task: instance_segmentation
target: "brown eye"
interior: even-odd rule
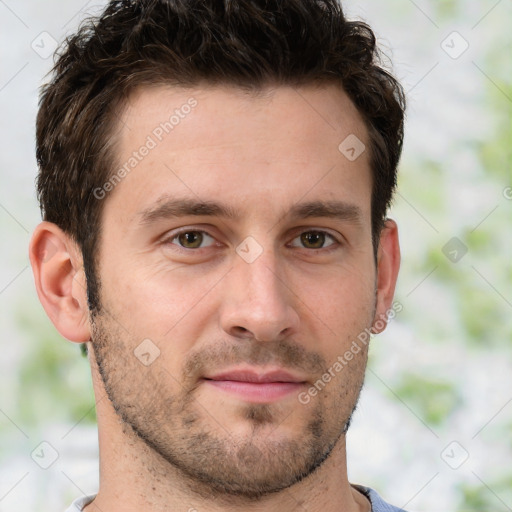
[[[304,246],[308,248],[318,249],[323,247],[325,240],[325,234],[321,232],[306,232],[301,235],[301,241]]]
[[[333,236],[326,232],[322,231],[307,231],[302,233],[298,236],[292,241],[291,246],[296,247],[300,247],[308,249],[326,249],[329,247],[337,244],[337,240]]]
[[[179,235],[178,239],[181,245],[186,248],[196,248],[200,246],[203,239],[202,233],[198,232],[187,232]]]
[[[213,237],[212,237],[205,232],[199,231],[185,231],[178,234],[172,238],[171,243],[176,244],[180,247],[187,249],[193,249],[202,248],[211,245],[214,241]]]

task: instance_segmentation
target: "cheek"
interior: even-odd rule
[[[188,332],[193,336],[205,323],[207,315],[211,315],[211,301],[216,292],[216,286],[222,283],[222,274],[217,272],[194,272],[190,267],[162,265],[153,266],[149,265],[141,266],[134,265],[128,270],[119,266],[111,267],[109,277],[102,279],[102,297],[106,298],[115,317],[131,334],[141,339],[148,338],[168,344],[170,340],[179,339],[186,343],[186,338],[177,334]]]
[[[372,319],[372,315],[375,304],[375,280],[372,266],[363,271],[358,267],[345,265],[341,268],[321,274],[306,276],[296,276],[297,290],[297,296],[318,319],[323,321],[330,330],[341,335],[349,332]]]
[[[352,278],[339,274],[323,281],[321,289],[313,283],[303,282],[303,292],[307,295],[309,289],[309,299],[304,301],[301,312],[302,318],[302,328],[310,333],[315,340],[315,350],[322,352],[323,357],[331,364],[341,357],[343,362],[348,361],[349,370],[343,364],[343,373],[346,377],[353,369],[357,376],[365,364],[367,347],[358,341],[361,334],[371,327],[375,305],[375,296],[373,280],[359,278],[355,273]],[[336,382],[344,381],[339,372],[335,372],[337,376]],[[355,353],[349,353],[345,359],[345,354],[352,349]]]

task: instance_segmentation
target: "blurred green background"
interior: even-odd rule
[[[351,0],[343,3],[350,17],[365,19],[373,27],[406,90],[409,102],[405,145],[396,200],[389,215],[399,223],[403,261],[395,299],[404,306],[386,331],[373,339],[365,388],[348,437],[350,481],[374,487],[390,502],[411,511],[503,512],[512,510],[512,227],[512,115],[512,4],[508,1],[445,0],[436,2],[400,0],[377,2]],[[76,496],[97,491],[97,448],[94,402],[87,359],[80,354],[79,347],[62,339],[44,313],[35,292],[27,255],[28,240],[40,217],[35,198],[34,120],[37,108],[37,91],[53,60],[33,50],[32,41],[43,33],[48,46],[74,30],[86,13],[94,13],[103,6],[75,0],[66,2],[29,0],[18,5],[11,1],[0,2],[0,103],[2,111],[0,165],[0,225],[2,236],[0,279],[0,317],[2,324],[2,355],[0,363],[0,510],[64,510]],[[50,444],[58,458],[47,470],[33,462],[42,441]]]

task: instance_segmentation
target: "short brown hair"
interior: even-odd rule
[[[67,39],[58,53],[51,81],[42,88],[37,123],[37,159],[39,167],[37,190],[43,218],[58,225],[78,243],[82,251],[87,282],[89,308],[93,314],[100,308],[95,256],[101,228],[102,202],[92,192],[108,180],[115,168],[115,141],[113,135],[118,115],[131,91],[142,85],[166,84],[190,87],[202,84],[227,84],[257,91],[267,85],[300,85],[338,83],[350,97],[365,121],[369,134],[373,180],[372,197],[372,234],[375,252],[381,229],[396,186],[396,171],[402,148],[405,101],[402,87],[382,66],[374,34],[368,25],[359,21],[348,21],[336,0],[118,0],[110,2],[100,17],[86,20],[75,35]]]

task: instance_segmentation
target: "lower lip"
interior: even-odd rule
[[[221,390],[238,396],[248,401],[259,403],[274,401],[285,397],[293,393],[298,393],[303,386],[303,383],[293,382],[252,382],[223,380],[205,380],[205,382]]]

